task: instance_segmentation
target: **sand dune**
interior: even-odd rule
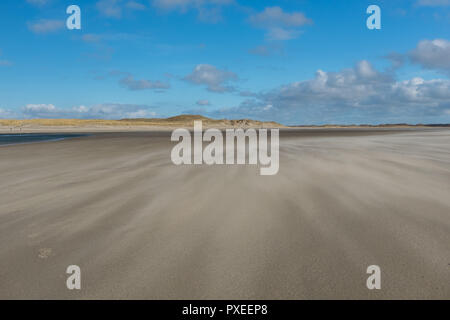
[[[255,120],[247,119],[230,120],[224,119],[213,119],[198,115],[180,115],[167,118],[155,118],[147,119],[143,118],[135,119],[109,120],[85,119],[38,119],[14,120],[0,119],[0,133],[47,132],[114,132],[123,131],[127,132],[134,131],[140,132],[145,131],[166,131],[182,127],[187,128],[193,128],[194,120],[202,120],[204,128],[283,128],[284,126],[275,122],[264,122]]]
[[[272,299],[360,298],[364,299],[407,298],[450,298],[450,129],[387,131],[318,129],[314,130],[290,130],[281,132],[280,169],[277,176],[260,176],[258,168],[251,166],[174,166],[170,160],[171,143],[167,132],[98,134],[64,141],[0,147],[0,298],[77,299],[101,298],[190,299]],[[82,273],[82,291],[66,290],[66,267],[73,264],[80,265]],[[369,291],[366,287],[366,267],[373,264],[380,265],[382,273],[382,290]]]

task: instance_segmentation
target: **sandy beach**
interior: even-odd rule
[[[0,299],[408,299],[450,299],[450,129],[431,129],[344,129],[282,130],[280,134],[280,170],[276,176],[260,176],[257,166],[175,166],[170,160],[170,131],[100,133],[66,140],[0,147]],[[66,268],[70,265],[80,265],[83,289],[70,291],[66,287]],[[382,290],[368,290],[366,268],[370,265],[379,265],[382,273]]]

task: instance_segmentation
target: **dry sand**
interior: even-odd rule
[[[184,299],[282,299],[351,298],[374,299],[399,298],[450,298],[450,130],[317,130],[284,130],[281,135],[280,170],[277,176],[261,176],[255,166],[174,166],[170,160],[171,143],[167,132],[99,134],[62,141],[0,147],[0,298],[75,299],[107,298]],[[66,267],[73,264],[80,265],[82,274],[82,291],[66,290]],[[366,287],[366,267],[373,264],[380,265],[382,273],[382,290],[369,291]]]

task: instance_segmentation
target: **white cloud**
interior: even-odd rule
[[[135,79],[131,73],[124,71],[116,70],[112,70],[108,72],[103,74],[97,74],[95,77],[96,80],[103,80],[112,77],[112,78],[117,77],[119,78],[118,83],[121,86],[127,89],[132,91],[151,90],[155,90],[158,92],[171,88],[171,85],[169,83],[165,83],[158,80],[155,81],[143,79]]]
[[[143,4],[139,2],[135,1],[128,1],[125,6],[125,7],[129,9],[141,11],[146,9],[146,6]]]
[[[198,19],[203,22],[216,23],[222,20],[221,7],[229,5],[236,3],[234,0],[153,0],[153,6],[157,8],[162,11],[169,12],[173,11],[177,11],[181,13],[185,13],[191,10],[196,10],[198,14]]]
[[[198,100],[196,103],[197,105],[202,106],[209,106],[210,104],[209,100]]]
[[[85,42],[92,43],[97,43],[101,41],[102,40],[102,36],[98,34],[85,34],[82,36],[82,40]]]
[[[26,0],[26,2],[30,4],[39,6],[43,6],[49,3],[51,1],[49,0]]]
[[[154,0],[153,3],[154,6],[160,9],[169,10],[178,10],[185,11],[191,8],[196,8],[203,7],[208,5],[219,6],[224,5],[228,5],[234,3],[234,0]]]
[[[378,73],[367,60],[362,60],[357,63],[355,69],[356,73],[362,78],[372,78],[377,76],[379,74]]]
[[[6,109],[0,108],[0,119],[14,119],[19,117],[19,116],[15,111]]]
[[[28,28],[33,32],[39,34],[49,33],[56,32],[63,29],[64,27],[64,22],[65,21],[61,20],[42,19],[37,21],[28,23]]]
[[[395,70],[403,66],[405,62],[406,58],[405,55],[399,53],[393,52],[392,52],[387,55],[383,57],[392,63],[391,70]]]
[[[83,106],[78,106],[67,109],[68,108],[60,108],[56,107],[52,104],[29,104],[22,108],[22,115],[14,114],[15,117],[30,118],[63,118],[86,119],[113,119],[154,117],[158,114],[153,109],[153,107],[143,105],[121,104],[112,104],[101,104],[90,107]],[[3,110],[0,115],[6,114],[8,111],[11,115],[13,111]]]
[[[52,104],[29,104],[25,106],[26,107],[22,110],[26,113],[38,113],[43,112],[48,113],[52,113],[57,111],[55,106]]]
[[[450,73],[450,41],[443,39],[435,39],[433,40],[423,40],[419,42],[416,48],[409,53],[409,56],[412,62],[419,64],[428,69],[433,69]]]
[[[101,0],[97,2],[96,6],[100,13],[105,16],[111,18],[121,18],[122,14],[122,9],[121,4],[122,0]]]
[[[442,6],[450,6],[450,0],[418,0],[416,3],[417,5],[422,6],[429,6],[433,7]]]
[[[267,27],[298,27],[303,25],[312,23],[312,20],[306,17],[304,13],[300,12],[287,13],[283,11],[280,7],[266,7],[262,13],[255,14],[250,17],[250,22],[257,26],[266,28]]]
[[[271,44],[267,45],[260,45],[253,48],[249,50],[249,53],[254,55],[265,56],[270,56],[278,54],[283,54],[284,50],[283,46]]]
[[[298,30],[286,29],[278,27],[273,27],[275,28],[270,28],[266,34],[266,39],[269,40],[289,40],[297,38],[301,33],[302,32]]]
[[[102,104],[91,107],[88,112],[86,112],[89,118],[116,119],[126,118],[147,117],[153,117],[158,114],[148,106],[135,105],[113,104]]]
[[[398,103],[402,102],[409,105],[417,105],[421,104],[425,106],[436,107],[440,105],[449,104],[450,100],[450,80],[441,79],[425,80],[419,77],[416,77],[409,80],[394,83],[391,87],[391,92],[388,92],[390,98],[394,99]]]
[[[277,120],[288,124],[294,121],[302,123],[328,123],[337,122],[341,123],[351,121],[358,123],[365,122],[368,118],[372,121],[387,122],[397,121],[402,122],[408,119],[430,116],[442,117],[450,107],[450,79],[440,79],[426,80],[418,77],[403,81],[396,81],[390,74],[378,71],[367,61],[362,60],[353,67],[336,72],[317,71],[315,77],[309,80],[294,82],[270,91],[260,93],[253,99],[246,100],[238,107],[219,110],[213,115],[220,117],[246,117],[270,120]]]
[[[217,8],[202,8],[202,7],[198,9],[198,20],[203,22],[210,23],[216,23],[221,22],[223,18],[222,19],[221,9],[216,7]]]
[[[238,79],[237,75],[233,72],[221,70],[212,65],[204,64],[198,64],[192,72],[183,79],[187,81],[199,85],[206,85],[208,90],[214,92],[220,93],[233,91],[235,89],[231,86],[227,84]]]
[[[300,35],[299,27],[309,24],[313,22],[310,18],[307,18],[305,14],[301,12],[296,12],[290,13],[284,12],[282,8],[276,6],[274,7],[267,7],[261,12],[250,16],[249,21],[253,26],[267,30],[266,37],[269,40],[288,40],[296,38]]]
[[[170,88],[170,85],[159,81],[141,80],[135,80],[133,76],[129,75],[125,76],[127,77],[122,78],[119,82],[123,87],[125,87],[130,90],[135,91],[141,90],[156,89],[166,89]]]
[[[128,1],[120,0],[101,0],[96,3],[96,7],[100,14],[106,17],[110,18],[121,19],[124,10],[133,11],[142,11],[147,8],[142,2],[133,0]]]
[[[146,42],[154,39],[153,37],[148,35],[143,34],[127,33],[122,32],[120,33],[104,33],[100,34],[96,33],[87,33],[82,35],[81,38],[84,42],[91,43],[109,42],[116,41],[127,41]]]

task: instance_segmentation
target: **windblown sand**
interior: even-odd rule
[[[62,141],[0,147],[0,298],[39,299],[105,299],[288,299],[347,298],[376,299],[399,298],[450,299],[450,130],[285,130],[281,133],[280,170],[277,176],[260,176],[256,166],[174,166],[170,159],[171,143],[167,132],[101,134]],[[81,291],[66,289],[66,268],[70,265],[81,266]],[[381,268],[381,290],[367,290],[366,267],[378,264]]]

